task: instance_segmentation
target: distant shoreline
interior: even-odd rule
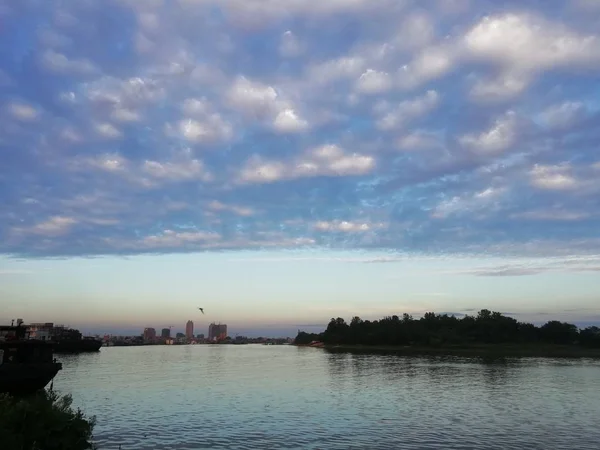
[[[418,346],[354,345],[346,344],[340,345],[326,344],[321,346],[301,345],[295,345],[299,347],[308,347],[321,348],[330,352],[368,353],[379,354],[385,353],[403,356],[463,356],[520,357],[551,357],[574,358],[600,358],[600,349],[586,348],[574,346],[547,345],[539,346],[480,345],[465,347],[430,347]]]

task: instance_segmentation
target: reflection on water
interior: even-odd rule
[[[100,353],[60,356],[64,369],[55,379],[54,388],[64,393],[72,393],[76,405],[97,418],[96,436],[100,449],[200,449],[498,449],[599,449],[600,431],[597,421],[600,410],[600,362],[592,360],[510,359],[487,360],[456,357],[410,357],[326,352],[322,350],[287,346],[171,346],[103,348]]]

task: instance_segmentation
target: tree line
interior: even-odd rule
[[[324,332],[316,334],[299,331],[295,341],[296,345],[305,345],[315,341],[333,345],[370,345],[403,346],[409,345],[433,347],[448,346],[464,346],[486,344],[534,344],[575,345],[591,348],[600,348],[600,328],[592,326],[581,330],[574,324],[553,320],[539,327],[530,323],[520,322],[509,316],[483,309],[475,316],[467,315],[460,319],[452,315],[429,312],[417,320],[408,314],[388,316],[380,320],[363,320],[355,315],[348,324],[343,318],[332,318]]]

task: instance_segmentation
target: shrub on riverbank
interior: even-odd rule
[[[72,399],[69,395],[62,396],[50,391],[41,391],[31,396],[22,398],[0,394],[0,449],[5,450],[83,450],[95,449],[92,443],[92,435],[95,419],[86,417],[79,409],[72,409]]]

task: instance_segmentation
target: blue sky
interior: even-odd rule
[[[600,2],[593,0],[553,1],[385,0],[164,0],[20,1],[0,5],[0,319],[53,320],[92,330],[137,330],[145,326],[184,328],[185,320],[228,322],[233,333],[283,333],[310,325],[322,326],[333,316],[376,318],[387,314],[428,311],[466,313],[483,307],[512,313],[525,320],[543,321],[550,316],[581,323],[600,321],[600,241],[598,237],[600,181]],[[208,315],[198,318],[194,307],[205,306]]]

